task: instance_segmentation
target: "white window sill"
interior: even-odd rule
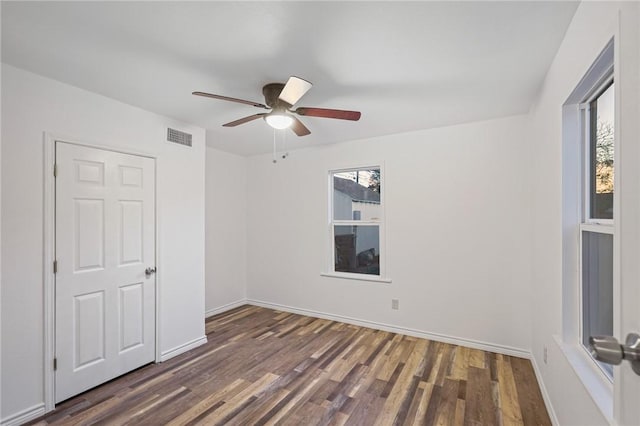
[[[376,276],[367,276],[364,274],[351,274],[329,273],[320,273],[321,276],[325,277],[345,279],[374,282],[383,283],[392,283],[391,279],[387,279]]]
[[[560,336],[554,335],[553,337],[586,390],[598,407],[605,418],[613,425],[613,384],[604,374],[578,343],[573,344],[563,341]]]

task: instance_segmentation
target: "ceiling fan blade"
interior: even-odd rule
[[[290,105],[296,104],[303,95],[312,87],[312,83],[300,78],[291,75],[281,92],[278,98]]]
[[[233,127],[252,121],[267,115],[267,113],[261,113],[242,118],[222,125],[224,126],[222,127]]]
[[[298,119],[296,117],[290,116],[293,118],[293,122],[291,126],[291,128],[297,136],[305,136],[310,134],[311,133],[309,129]]]
[[[250,101],[229,97],[218,95],[202,92],[197,91],[191,93],[194,95],[201,96],[216,99],[228,101],[245,104],[266,109],[270,109],[266,105],[256,102]]]
[[[308,107],[299,107],[294,112],[298,114],[304,116],[309,116],[327,118],[339,119],[357,121],[361,118],[361,112],[357,111],[340,110]]]

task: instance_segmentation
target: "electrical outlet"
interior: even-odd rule
[[[397,299],[392,299],[392,303],[391,305],[392,309],[397,310],[399,309],[399,300]]]
[[[543,349],[543,361],[546,365],[548,362],[548,350],[546,346],[544,346]]]

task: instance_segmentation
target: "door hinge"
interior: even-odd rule
[[[53,176],[56,177],[57,177],[58,172],[57,163],[54,163],[53,168]]]
[[[57,369],[57,358],[54,358],[53,361],[53,368],[55,372]]]
[[[54,260],[53,265],[53,272],[54,274],[57,273],[58,269],[58,264],[57,260]]]

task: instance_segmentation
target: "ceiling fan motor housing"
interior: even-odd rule
[[[266,105],[273,109],[287,109],[292,106],[279,99],[279,97],[285,85],[286,84],[280,83],[271,83],[264,86],[262,90],[265,98]]]

